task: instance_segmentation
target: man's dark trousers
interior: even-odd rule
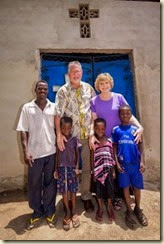
[[[29,206],[34,210],[33,214],[33,218],[37,218],[43,216],[49,217],[53,215],[55,212],[56,195],[57,191],[57,183],[53,176],[54,171],[55,167],[55,154],[41,158],[35,159],[32,167],[28,166],[28,192]]]

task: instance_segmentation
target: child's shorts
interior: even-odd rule
[[[125,188],[131,185],[132,186],[138,189],[142,189],[144,188],[143,181],[143,177],[142,172],[141,174],[139,170],[140,168],[140,164],[138,163],[126,163],[120,165],[124,168],[124,173],[118,173],[118,177],[119,185],[121,188]]]
[[[72,192],[77,192],[78,190],[78,183],[77,178],[75,174],[75,168],[73,167],[58,167],[58,171],[57,188],[57,192],[64,193],[69,191]]]

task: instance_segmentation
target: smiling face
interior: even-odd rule
[[[129,123],[129,121],[132,115],[130,108],[126,107],[122,107],[119,111],[119,116],[121,121],[123,125],[128,125]]]
[[[72,130],[72,125],[69,123],[67,123],[63,122],[61,126],[61,131],[63,135],[67,138],[69,138],[71,134]]]
[[[82,77],[82,70],[79,65],[75,64],[72,66],[71,67],[68,73],[68,74],[71,84],[74,88],[78,88],[80,86],[80,82]]]
[[[105,130],[106,128],[104,123],[102,122],[97,122],[95,125],[94,130],[97,137],[98,138],[102,138],[105,134]]]
[[[108,93],[111,88],[111,85],[109,81],[107,80],[103,80],[99,82],[98,87],[100,92],[103,93]]]
[[[48,84],[43,82],[38,82],[38,83],[35,89],[36,95],[38,100],[39,99],[46,99],[48,92]]]

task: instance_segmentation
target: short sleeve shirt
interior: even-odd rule
[[[56,96],[56,113],[60,118],[63,116],[67,116],[72,118],[73,122],[73,136],[77,137],[79,139],[86,139],[90,136],[91,117],[90,102],[92,97],[96,95],[94,90],[90,85],[86,83],[81,81],[79,90],[80,94],[77,94],[77,89],[73,88],[69,82],[60,88]],[[80,98],[80,102],[79,100],[78,98]]]
[[[75,167],[75,161],[76,159],[75,155],[77,154],[75,154],[78,147],[80,147],[80,145],[79,141],[76,137],[72,137],[66,142],[65,143],[65,147],[64,151],[58,151],[57,156],[58,154],[58,164],[59,162],[58,166],[73,167]]]
[[[98,118],[102,118],[106,120],[106,136],[109,137],[111,136],[112,128],[120,124],[119,114],[118,112],[121,105],[128,104],[128,103],[124,97],[121,94],[112,92],[112,97],[108,100],[102,100],[99,95],[96,96],[92,98],[91,103],[91,111],[95,113],[97,113],[96,114]]]
[[[34,100],[30,102],[25,104],[22,109],[17,128],[17,131],[25,131],[29,133],[28,144],[28,149],[29,153],[33,156],[33,159],[44,157],[55,153],[56,151],[56,145],[55,147],[56,138],[54,128],[55,103],[50,102],[47,98],[47,102],[46,106],[43,111],[38,107]]]
[[[112,135],[112,139],[114,144],[115,142],[118,146],[118,159],[120,163],[139,163],[141,159],[141,156],[137,145],[134,140],[135,139],[134,134],[138,128],[136,126],[130,125],[125,126],[121,125],[113,128]]]

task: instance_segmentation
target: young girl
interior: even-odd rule
[[[56,158],[56,164],[55,169],[54,176],[57,180],[57,191],[63,194],[63,200],[66,211],[65,216],[63,220],[63,229],[65,230],[69,230],[70,228],[70,223],[72,219],[73,228],[74,227],[75,228],[79,227],[80,223],[79,218],[76,212],[76,193],[78,189],[77,175],[79,174],[78,169],[78,157],[79,159],[78,151],[78,147],[79,145],[78,140],[76,137],[72,137],[71,133],[72,127],[72,119],[68,117],[62,117],[60,121],[60,125],[62,134],[66,137],[67,141],[66,143],[65,141],[65,147],[64,151],[59,151],[58,147],[57,149]],[[71,199],[71,205],[70,207],[69,200],[69,196]]]
[[[105,135],[106,123],[105,119],[99,118],[94,120],[94,127],[95,137],[98,139],[99,143],[95,143],[95,150],[91,152],[91,167],[93,176],[96,183],[96,193],[98,201],[98,209],[96,213],[96,218],[98,221],[102,221],[103,217],[102,199],[107,199],[107,212],[109,220],[110,221],[114,221],[115,217],[112,205],[112,201],[111,199],[113,198],[114,190],[113,178],[115,178],[115,174],[114,167],[115,164],[113,152],[112,143]]]

